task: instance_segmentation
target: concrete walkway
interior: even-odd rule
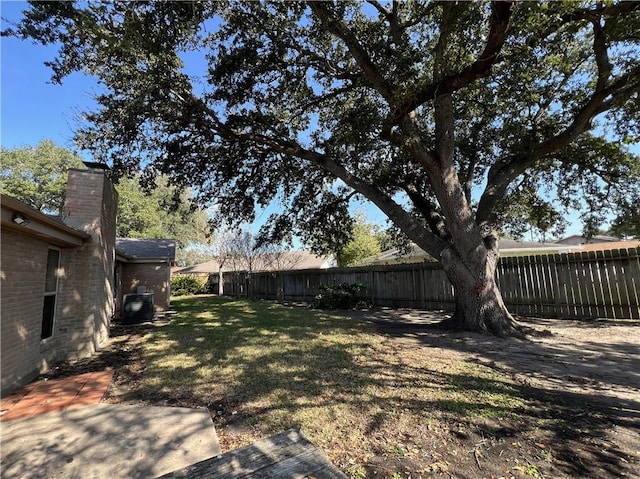
[[[153,478],[220,454],[218,439],[208,410],[99,403],[109,382],[77,377],[36,383],[2,400],[4,413],[0,425],[1,450],[0,467],[2,479],[33,478],[69,479],[74,478]]]

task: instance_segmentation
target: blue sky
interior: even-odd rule
[[[51,139],[58,145],[73,149],[72,137],[75,119],[80,111],[93,104],[89,93],[95,86],[95,81],[80,74],[71,75],[62,86],[50,83],[50,71],[43,63],[55,57],[56,49],[13,38],[3,37],[0,42],[1,62],[1,144],[5,149],[37,144],[43,139]],[[20,18],[22,9],[27,5],[23,2],[11,2],[1,1],[0,6],[3,29],[9,26],[3,19],[16,20]]]

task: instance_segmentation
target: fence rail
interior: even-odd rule
[[[505,302],[512,314],[571,319],[640,319],[640,248],[501,258],[497,271],[497,280]],[[366,295],[374,305],[384,306],[452,310],[454,305],[453,289],[441,267],[433,262],[380,266],[252,273],[250,279],[246,273],[228,272],[223,275],[225,294],[245,296],[251,291],[251,295],[257,298],[293,301],[311,301],[322,285],[359,282],[366,285]]]

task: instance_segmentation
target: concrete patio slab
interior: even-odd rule
[[[121,477],[134,478],[153,478],[222,453],[208,409],[200,409],[106,404],[102,403],[40,415],[36,417],[0,423],[0,435],[2,455],[0,465],[3,479],[24,478],[49,478],[53,479],[92,478],[96,479]]]

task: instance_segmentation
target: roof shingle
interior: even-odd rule
[[[176,240],[171,239],[148,239],[126,238],[116,238],[116,250],[118,253],[133,259],[154,258],[160,258],[175,259]]]

